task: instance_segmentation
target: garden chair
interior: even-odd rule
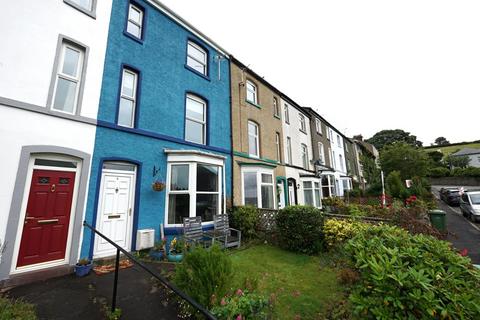
[[[233,228],[230,228],[229,223],[229,218],[227,214],[222,214],[218,215],[214,215],[214,232],[216,241],[220,242],[221,246],[225,248],[236,247],[240,247],[241,243],[241,231]]]
[[[202,219],[200,215],[196,217],[191,217],[183,218],[183,226],[184,238],[185,242],[195,245],[200,244],[203,246],[206,244],[205,237],[206,236],[203,231],[202,226]]]

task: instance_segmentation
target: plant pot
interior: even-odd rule
[[[158,191],[163,191],[165,188],[165,184],[162,182],[157,182],[159,181],[152,183],[152,189],[155,191],[160,192]]]
[[[149,253],[150,258],[152,258],[154,260],[163,260],[164,256],[164,252],[162,251],[151,250]]]
[[[181,262],[183,259],[183,254],[180,253],[180,254],[169,253],[168,256],[168,261],[173,262]]]
[[[85,265],[75,265],[75,274],[79,277],[83,277],[89,274],[92,268],[93,264],[90,262],[89,264]]]

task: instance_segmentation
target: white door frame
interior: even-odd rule
[[[82,163],[80,159],[74,157],[51,154],[47,153],[45,154],[36,154],[31,156],[28,165],[28,173],[26,177],[25,190],[22,201],[21,209],[18,223],[16,237],[11,265],[10,274],[16,274],[33,271],[64,265],[69,263],[70,252],[71,248],[72,236],[76,210]],[[56,171],[75,172],[75,178],[70,216],[66,246],[64,259],[50,261],[19,267],[17,269],[18,256],[23,233],[24,224],[31,186],[31,182],[34,170],[47,170]],[[74,162],[78,163],[76,168],[71,168],[34,165],[36,159],[42,159]]]
[[[130,204],[131,213],[127,214],[127,221],[126,244],[125,250],[130,251],[131,249],[133,229],[133,223],[135,212],[135,193],[136,187],[137,165],[131,164],[135,167],[135,171],[130,171],[107,169],[102,169],[101,180],[99,192],[99,200],[97,206],[97,214],[95,228],[101,232],[102,222],[102,210],[104,198],[103,198],[105,178],[106,175],[114,175],[122,177],[131,177],[130,194],[129,200]],[[94,245],[93,258],[98,258],[107,257],[115,254],[116,250],[112,248],[112,252],[108,251],[99,253],[97,253],[97,243],[100,238],[98,235],[95,235]]]

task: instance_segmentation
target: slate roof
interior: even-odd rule
[[[457,152],[452,154],[452,156],[460,156],[469,155],[480,154],[480,149],[468,148],[464,148]]]

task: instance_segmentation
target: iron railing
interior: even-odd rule
[[[84,227],[89,229],[96,234],[104,239],[116,248],[115,272],[114,279],[112,298],[112,304],[111,309],[113,313],[116,308],[116,304],[117,290],[120,256],[120,251],[133,262],[150,275],[158,280],[164,285],[184,300],[207,319],[216,320],[216,319],[205,307],[201,305],[173,284],[169,282],[166,278],[158,274],[147,266],[138,260],[130,253],[124,249],[117,245],[117,244],[90,225],[85,221],[83,223]]]

